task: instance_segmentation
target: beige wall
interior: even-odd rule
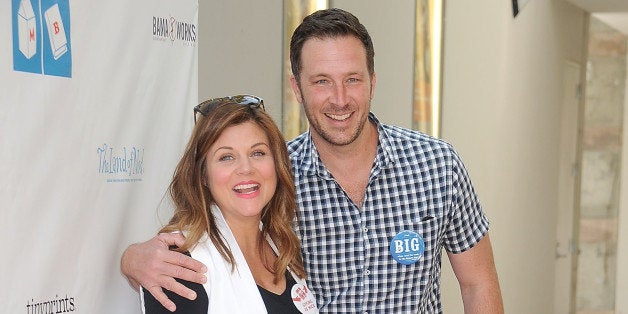
[[[512,16],[510,1],[448,2],[446,6],[443,113],[443,136],[457,147],[471,174],[478,192],[493,223],[491,235],[507,313],[551,313],[553,309],[553,288],[558,177],[559,115],[562,96],[562,67],[565,59],[583,63],[584,13],[560,0],[546,1],[530,1],[514,20]],[[457,293],[446,289],[445,304],[449,305]]]
[[[414,1],[346,0],[330,0],[330,6],[339,7],[356,15],[369,31],[374,44],[375,54],[375,70],[377,78],[376,90],[371,109],[381,122],[394,124],[408,128],[412,128],[412,106],[413,86],[414,28],[415,8]]]
[[[507,313],[551,313],[553,309],[553,290],[558,170],[559,113],[562,96],[562,66],[565,59],[581,63],[584,28],[584,13],[561,0],[529,1],[517,18],[513,19],[510,1],[489,0],[485,1],[448,1],[445,10],[443,106],[442,136],[456,146],[466,164],[492,223],[491,235]],[[199,99],[234,93],[255,93],[265,98],[276,121],[281,121],[281,51],[282,1],[241,1],[204,1],[200,3],[199,26]],[[406,28],[412,16],[407,8],[413,6],[411,1],[371,1],[344,0],[334,1],[334,5],[353,11],[372,33],[376,50],[376,68],[378,82],[373,110],[386,122],[409,127],[412,65],[410,59],[411,35],[403,31],[396,34],[397,28]],[[460,294],[447,264],[443,283],[443,301],[446,313],[461,313]],[[398,14],[397,9],[407,10]]]
[[[231,0],[229,1],[199,1],[199,100],[216,97],[246,93],[261,96],[265,101],[266,107],[276,121],[280,121],[281,114],[282,84],[281,64],[282,52],[282,25],[283,17],[282,0],[251,1],[247,0]]]
[[[628,267],[624,267],[628,264],[628,153],[626,141],[628,138],[628,127],[623,127],[623,142],[621,180],[621,187],[619,208],[618,227],[617,256],[617,274],[615,300],[616,301],[615,308],[616,314],[628,314],[628,298],[625,297],[628,290]],[[628,85],[626,83],[624,97],[624,116],[623,120],[625,125],[628,120]],[[628,62],[626,62],[626,73],[628,73]]]
[[[276,122],[281,121],[282,49],[283,2],[279,0],[264,1],[236,0],[234,1],[201,1],[199,13],[199,100],[220,96],[247,93],[255,94],[264,98],[267,107]],[[376,51],[376,72],[379,80],[373,103],[373,110],[382,122],[391,123],[406,127],[411,127],[412,78],[413,36],[414,2],[406,0],[391,3],[371,0],[335,0],[331,4],[355,13],[369,30],[373,38]]]

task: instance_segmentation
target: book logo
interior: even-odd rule
[[[69,0],[12,0],[13,16],[13,60],[14,70],[18,71],[65,77],[71,77],[72,64],[70,44],[70,23]]]
[[[54,4],[54,5],[45,11],[45,19],[48,30],[49,41],[54,60],[58,60],[62,56],[68,51],[67,44],[67,40],[66,35],[60,13],[58,4]]]

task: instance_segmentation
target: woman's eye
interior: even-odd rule
[[[252,156],[256,157],[265,156],[266,154],[266,152],[262,151],[254,151],[252,155]]]
[[[225,155],[223,156],[222,156],[217,160],[222,161],[226,161],[233,160],[234,158],[233,156],[229,155]]]

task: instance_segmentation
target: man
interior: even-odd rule
[[[482,210],[462,162],[452,147],[447,143],[407,129],[381,124],[369,110],[377,79],[374,70],[374,49],[368,32],[354,15],[339,9],[329,9],[316,12],[306,18],[293,34],[290,50],[293,75],[291,85],[298,101],[302,104],[310,124],[310,130],[288,143],[294,173],[299,209],[297,231],[302,243],[302,251],[310,284],[321,312],[338,313],[437,313],[442,312],[440,297],[441,252],[444,247],[459,283],[466,313],[503,313],[503,306],[488,233],[488,220]],[[203,283],[204,266],[182,255],[167,251],[167,247],[182,242],[181,236],[161,234],[147,242],[130,246],[122,257],[122,269],[134,286],[141,284],[169,309],[174,308],[163,292],[163,288],[188,297],[195,296],[171,277]]]

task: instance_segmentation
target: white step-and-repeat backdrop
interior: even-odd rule
[[[192,126],[192,108],[197,102],[198,0],[118,0],[96,1],[44,0],[11,0],[0,2],[0,172],[0,238],[3,242],[0,260],[0,313],[140,313],[138,297],[119,272],[119,261],[122,252],[130,243],[149,239],[169,217],[170,211],[160,203]]]

